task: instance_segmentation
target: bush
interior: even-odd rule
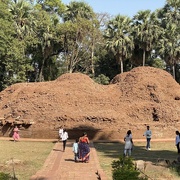
[[[98,84],[108,85],[109,83],[109,79],[110,81],[109,77],[105,76],[104,74],[100,74],[99,76],[95,78],[95,82],[100,83]]]
[[[140,173],[136,168],[133,162],[132,158],[128,157],[121,156],[120,155],[119,160],[115,161],[112,162],[113,174],[113,180],[145,180],[148,178],[139,177]]]
[[[10,174],[5,173],[1,172],[0,173],[0,180],[11,180],[12,179],[10,175]]]
[[[177,176],[180,176],[180,164],[174,164],[176,165],[171,165],[170,168],[176,175],[177,173]]]

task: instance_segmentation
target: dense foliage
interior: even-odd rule
[[[97,80],[100,83],[107,84],[115,75],[125,71],[128,71],[134,67],[147,65],[165,69],[169,71],[178,82],[180,82],[180,0],[167,0],[165,6],[153,12],[148,10],[140,11],[131,19],[130,17],[119,15],[112,17],[107,14],[101,14],[95,13],[91,7],[85,2],[73,1],[66,5],[59,0],[4,0],[0,2],[0,22],[1,26],[0,33],[0,91],[12,84],[20,82],[33,82],[54,80],[60,75],[64,73],[82,72]]]
[[[133,162],[132,158],[128,157],[121,156],[120,155],[119,160],[114,160],[112,164],[113,172],[113,180],[145,180],[148,178],[144,177],[140,177],[140,173],[136,168],[136,167]]]
[[[15,177],[11,177],[11,175],[3,172],[0,172],[0,180],[17,180],[17,178]]]

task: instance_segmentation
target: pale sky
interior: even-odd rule
[[[88,3],[93,9],[95,13],[107,13],[114,16],[115,15],[121,14],[122,15],[126,15],[132,18],[139,10],[145,10],[149,9],[149,10],[153,11],[157,9],[161,8],[165,5],[166,1],[167,0],[84,0],[84,2]],[[72,0],[60,0],[65,4],[69,4]],[[74,0],[77,1],[83,1],[81,0]]]

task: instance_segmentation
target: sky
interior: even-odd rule
[[[161,8],[165,5],[166,1],[167,0],[84,0],[84,2],[88,3],[93,9],[95,13],[107,13],[111,15],[115,16],[119,14],[124,15],[126,15],[132,18],[139,10],[145,10],[149,9],[149,10],[153,11],[157,9]],[[69,4],[72,0],[60,0],[65,4]],[[81,0],[74,0],[77,1],[83,1]]]

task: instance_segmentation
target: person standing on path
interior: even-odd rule
[[[87,163],[89,162],[90,150],[89,143],[89,139],[86,132],[84,132],[82,137],[79,138],[79,158],[80,158],[82,162],[86,162]]]
[[[176,145],[178,154],[180,153],[180,135],[179,131],[174,132],[176,133],[175,144]]]
[[[61,139],[62,137],[63,146],[63,152],[65,152],[66,143],[68,138],[68,134],[66,130],[67,129],[64,129],[62,135]]]
[[[147,126],[147,129],[143,135],[144,136],[146,137],[147,142],[146,146],[146,150],[151,150],[150,146],[151,136],[152,138],[152,133],[149,126]]]
[[[132,148],[133,145],[132,136],[131,130],[128,130],[126,136],[124,138],[125,143],[124,152],[124,156],[131,156]]]
[[[79,156],[78,155],[79,151],[78,144],[79,140],[77,138],[73,144],[74,160],[76,162],[80,161],[79,160]]]

